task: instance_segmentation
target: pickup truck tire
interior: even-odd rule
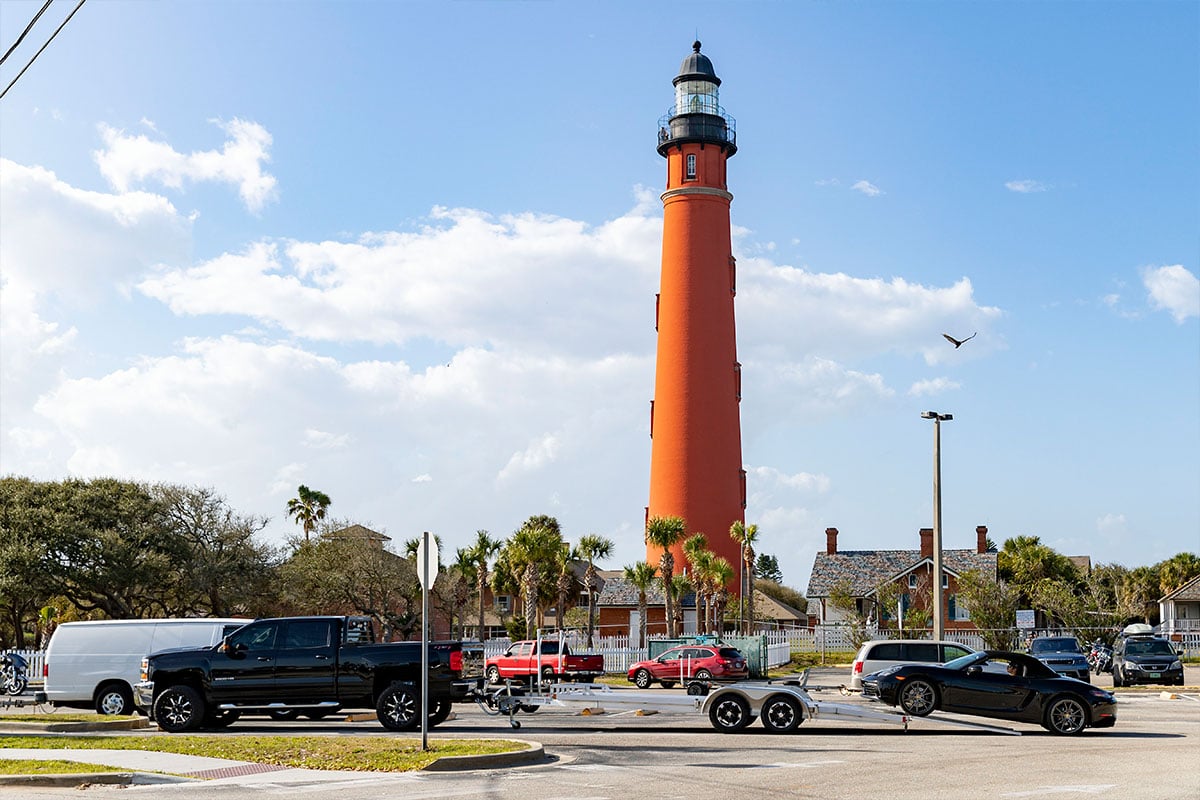
[[[634,676],[634,684],[640,689],[647,689],[652,685],[653,681],[652,677],[649,671],[645,669],[639,669]]]
[[[433,707],[430,711],[428,721],[428,726],[433,727],[445,721],[448,717],[452,709],[452,704],[449,699],[441,698],[442,699],[431,700]]]
[[[389,730],[399,732],[410,732],[420,727],[419,699],[413,686],[395,681],[381,693],[376,705],[377,717],[382,725]]]
[[[544,666],[541,671],[541,682],[544,684],[554,683],[555,675],[553,667],[549,666]]]
[[[162,691],[154,702],[155,718],[159,727],[168,733],[185,732],[198,729],[203,723],[205,716],[205,703],[199,692],[191,687],[184,685],[173,685]]]
[[[205,716],[203,723],[203,728],[218,729],[227,728],[239,719],[241,715],[241,711],[231,710],[219,710],[208,712]]]
[[[660,682],[664,689],[671,689],[675,687],[676,683],[677,682],[665,680]]]
[[[499,685],[501,682],[501,676],[498,667],[494,666],[489,666],[486,672],[487,682],[492,685]]]

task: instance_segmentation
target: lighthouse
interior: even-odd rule
[[[741,456],[740,419],[741,376],[736,349],[734,305],[736,277],[730,232],[731,195],[726,182],[727,161],[737,151],[735,122],[719,104],[719,79],[697,40],[673,81],[676,100],[668,113],[659,122],[657,151],[667,160],[666,189],[661,196],[664,212],[660,289],[656,309],[657,349],[654,396],[651,406],[651,461],[648,517],[682,517],[688,534],[705,533],[711,550],[738,569],[741,548],[728,535],[731,524],[744,520],[746,485]],[[663,550],[647,544],[647,561],[657,564]],[[672,548],[676,565],[685,564],[681,543]]]

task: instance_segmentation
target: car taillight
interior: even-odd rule
[[[43,662],[43,679],[47,678],[48,676],[48,663]]]
[[[463,667],[463,656],[461,650],[450,652],[449,666],[451,670],[457,672],[461,672]]]
[[[853,672],[856,674],[861,674],[863,671],[863,661],[855,661],[853,665]]]

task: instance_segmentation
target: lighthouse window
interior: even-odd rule
[[[686,158],[686,179],[691,180],[695,180],[697,176],[696,169],[696,158],[695,154],[689,154]]]
[[[676,85],[676,103],[675,114],[695,113],[720,114],[718,87],[710,81],[684,81]]]

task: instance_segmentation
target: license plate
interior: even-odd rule
[[[1161,674],[1156,672],[1150,672],[1152,673],[1148,673],[1149,677],[1154,678],[1158,678],[1162,675]]]

